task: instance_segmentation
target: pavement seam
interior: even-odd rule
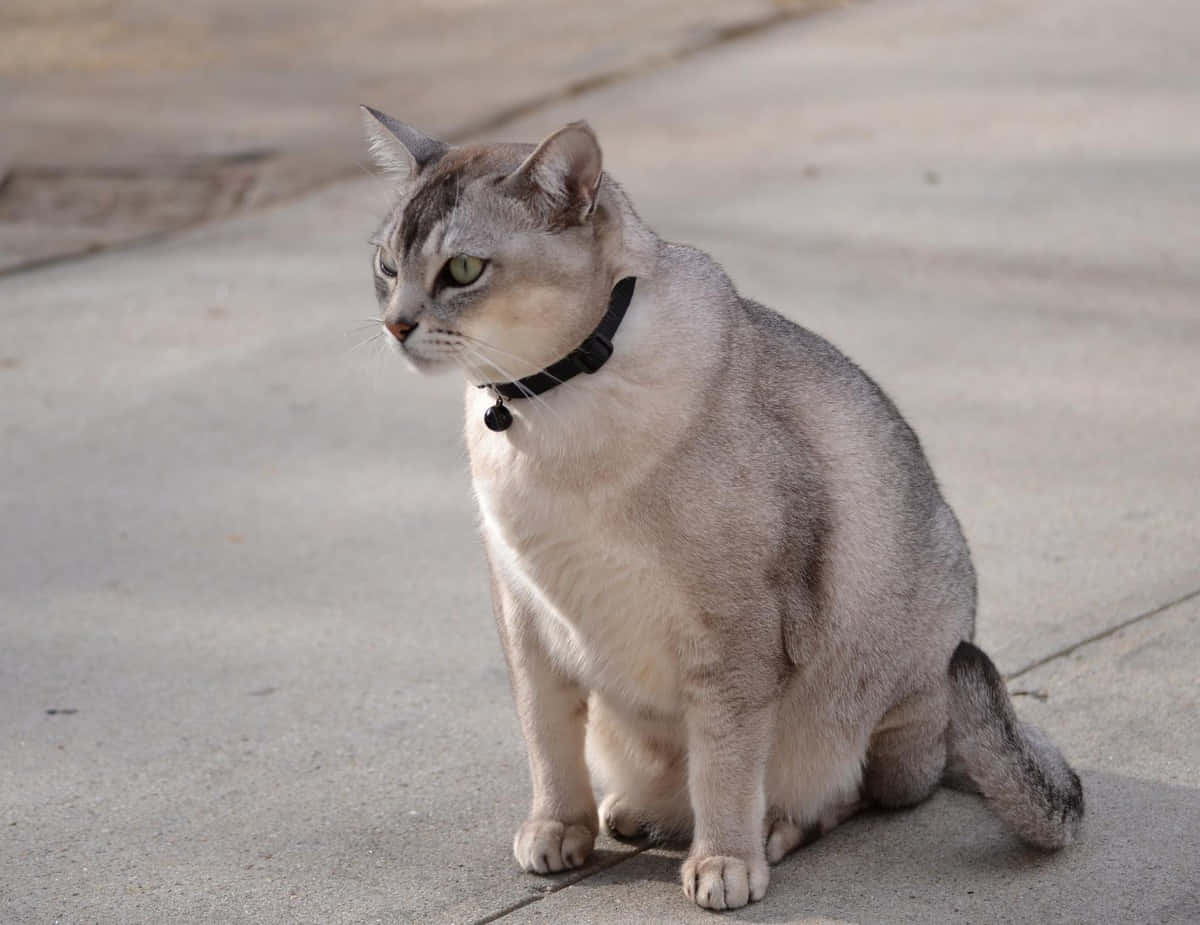
[[[512,122],[555,104],[683,62],[693,57],[742,39],[755,37],[783,24],[834,8],[848,5],[852,0],[808,0],[796,4],[778,5],[775,11],[762,17],[717,27],[693,41],[675,49],[650,55],[642,59],[614,69],[585,77],[542,95],[507,107],[493,114],[463,125],[447,136],[450,141],[464,141],[471,137],[498,129]]]
[[[1161,614],[1175,607],[1200,597],[1200,589],[1196,589],[1172,600],[1148,610],[1044,656],[1007,675],[1007,680],[1011,681],[1053,661],[1070,655],[1082,647],[1109,637],[1128,627]]]
[[[1007,680],[1012,681],[1048,663],[1070,655],[1082,647],[1109,637],[1126,628],[1164,613],[1180,605],[1200,597],[1200,587],[1101,631],[1046,655],[1007,675]],[[650,846],[640,846],[635,850],[598,865],[577,877],[557,883],[538,893],[524,898],[482,918],[472,921],[471,925],[486,925],[497,921],[519,910],[604,871],[611,869],[637,856]]]
[[[480,919],[472,920],[470,925],[487,925],[525,907],[541,900],[568,887],[573,886],[590,877],[608,870],[648,850],[649,845],[641,845],[628,852],[603,861],[574,877],[555,883]]]
[[[716,27],[678,48],[651,54],[625,65],[584,77],[535,97],[504,107],[489,115],[466,123],[441,134],[448,142],[457,143],[497,130],[510,123],[562,102],[670,67],[733,42],[758,36],[785,24],[862,0],[776,0],[774,11],[761,17]],[[334,184],[360,177],[364,166],[356,163],[353,167],[332,168],[327,175],[314,177],[293,195],[265,202],[258,207],[240,208],[170,227],[157,228],[110,244],[93,244],[73,251],[37,257],[0,269],[0,278],[52,267],[65,263],[160,242],[173,236],[225,220],[297,201]],[[302,157],[305,151],[295,151],[264,159],[269,163],[278,163],[290,157]],[[5,170],[0,176],[0,187],[11,178],[11,172]]]

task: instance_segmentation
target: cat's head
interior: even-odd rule
[[[397,202],[374,238],[373,273],[387,340],[422,371],[458,366],[475,382],[512,380],[538,370],[576,347],[596,323],[595,306],[603,312],[613,280],[604,255],[604,242],[616,218],[605,204],[600,147],[592,130],[583,121],[564,126],[536,146],[508,144],[450,146],[365,106],[362,114],[374,159],[397,184]]]

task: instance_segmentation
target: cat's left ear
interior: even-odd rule
[[[590,217],[595,207],[602,175],[602,154],[596,135],[586,122],[578,121],[565,126],[544,139],[518,169],[503,180],[501,186],[513,194],[528,198],[550,220],[564,221],[568,224],[581,224]]]
[[[424,166],[441,158],[449,148],[445,143],[429,137],[412,127],[364,104],[360,110],[371,154],[379,167],[388,172],[406,177],[417,174]]]

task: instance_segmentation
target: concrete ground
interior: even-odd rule
[[[454,139],[555,99],[699,52],[734,36],[770,27],[836,0],[725,0],[717,5],[684,0],[640,0],[635,4],[562,4],[552,0],[449,0],[399,3],[394,0],[253,0],[198,0],[184,5],[148,0],[5,0],[0,21],[0,272],[124,243],[293,197],[337,177],[367,173],[356,106],[387,102],[430,131]]]
[[[0,922],[259,922],[712,921],[685,901],[676,883],[680,852],[605,843],[584,872],[543,879],[516,870],[509,845],[528,798],[524,760],[490,614],[459,429],[459,388],[451,378],[414,378],[353,328],[374,311],[365,242],[382,207],[383,186],[366,178],[150,245],[0,279]],[[945,791],[912,812],[864,815],[776,867],[767,900],[725,917],[764,922],[1194,922],[1200,920],[1200,62],[1200,7],[1178,0],[1148,6],[1131,0],[877,0],[785,24],[541,109],[490,134],[532,140],[569,118],[588,117],[605,143],[606,162],[656,228],[713,251],[744,290],[834,340],[882,383],[916,427],[972,544],[981,576],[980,639],[1010,678],[1020,712],[1055,735],[1082,775],[1090,807],[1082,842],[1051,857],[1021,849],[975,798]]]

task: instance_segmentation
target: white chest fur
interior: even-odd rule
[[[696,316],[698,296],[681,283],[664,290],[643,277],[614,344],[614,355],[598,374],[574,380],[539,397],[509,404],[517,419],[510,430],[497,434],[483,428],[482,415],[492,400],[484,390],[467,388],[467,435],[474,486],[494,566],[507,586],[524,600],[552,658],[583,685],[632,710],[670,716],[681,712],[680,666],[695,629],[683,578],[664,561],[663,539],[633,498],[673,457],[691,422],[687,411],[711,374],[702,358],[714,363],[726,334],[719,314]]]
[[[684,598],[651,544],[646,542],[628,510],[628,487],[620,477],[600,490],[587,486],[546,485],[502,436],[486,448],[473,447],[474,485],[495,570],[514,595],[528,604],[528,613],[552,658],[578,682],[632,708],[670,715],[679,711],[678,659],[663,656],[677,650],[688,618]]]

